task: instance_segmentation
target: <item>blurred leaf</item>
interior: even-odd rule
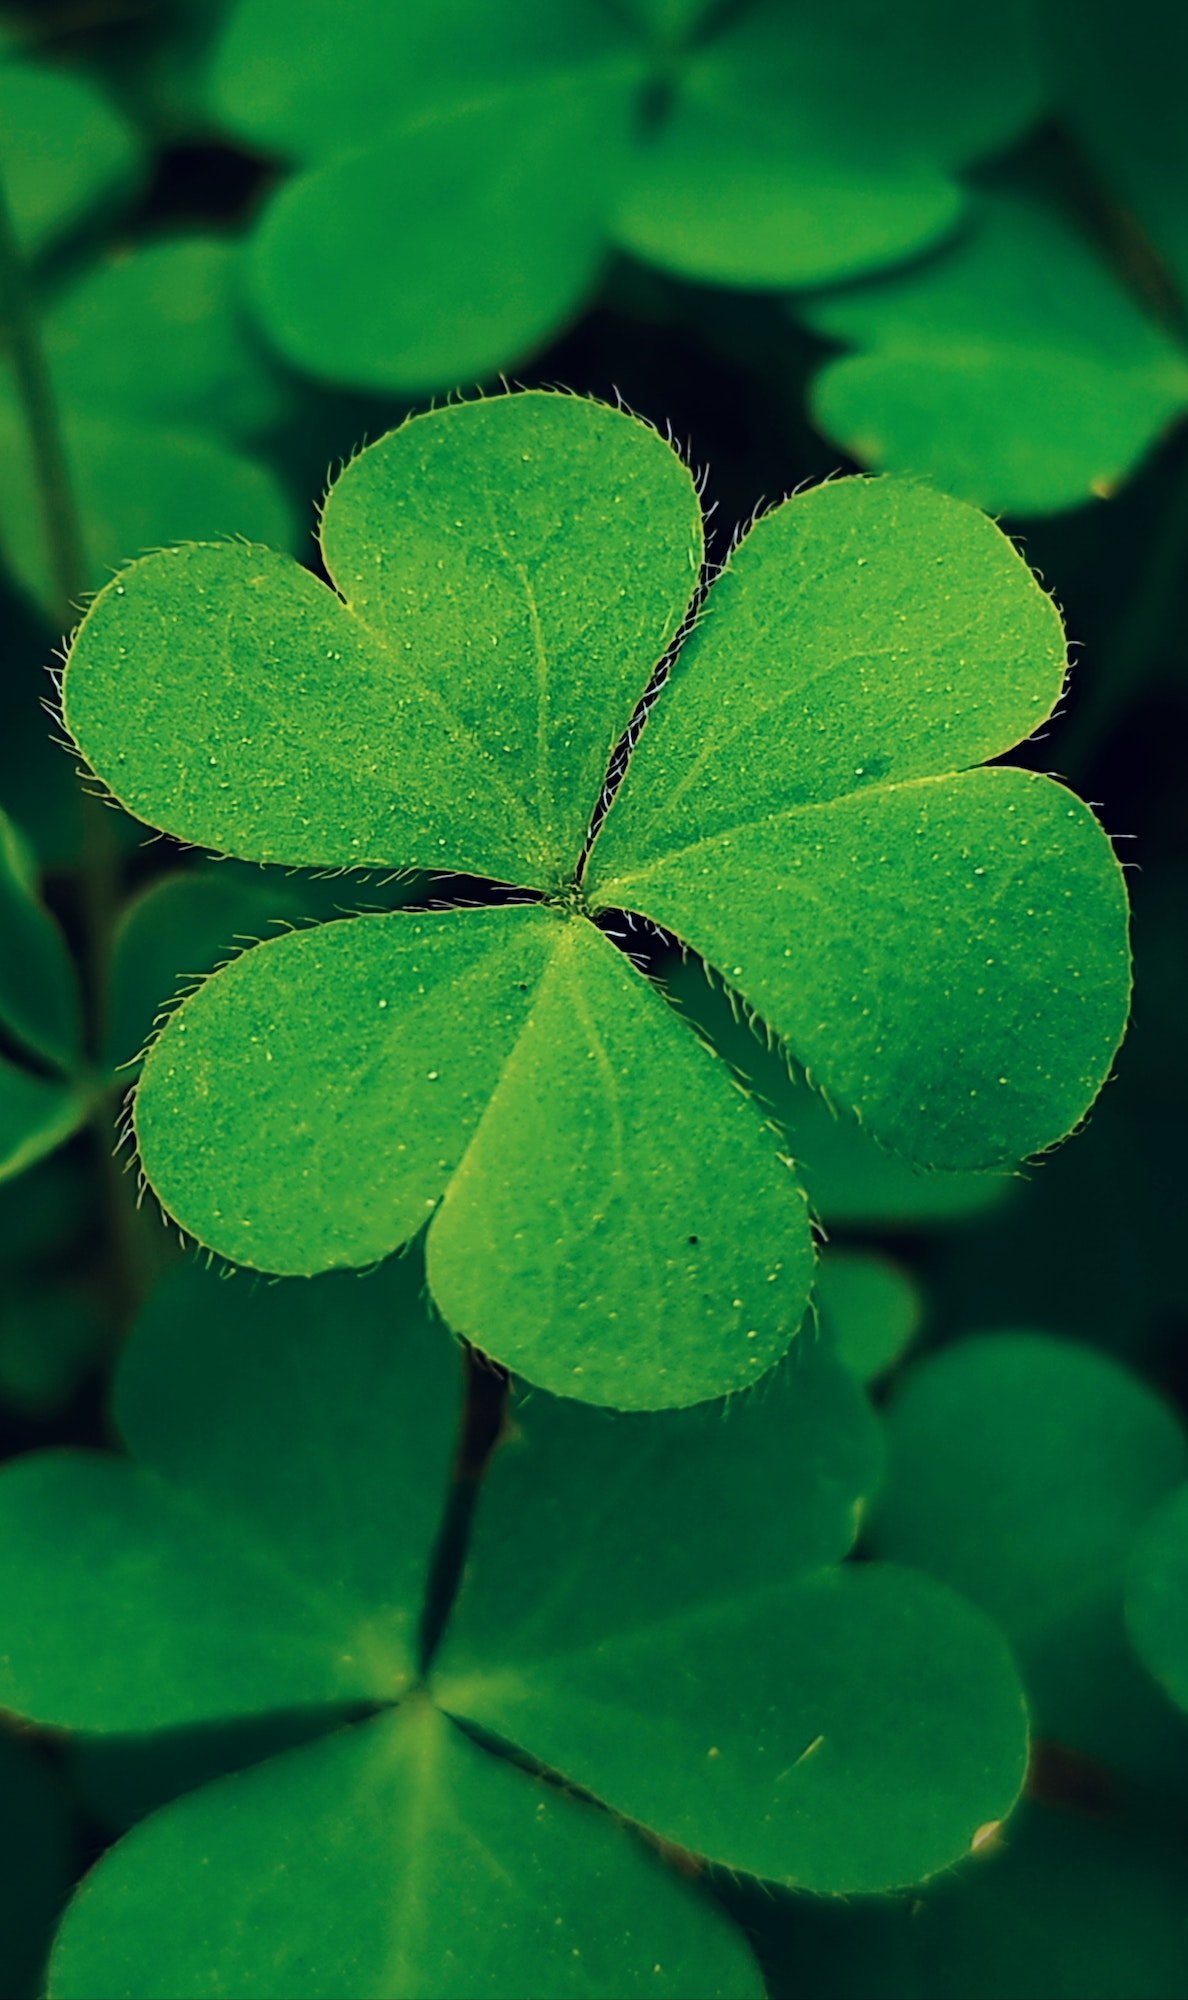
[[[70,1823],[63,1791],[46,1762],[6,1731],[0,1734],[0,1934],[4,1938],[0,1961],[0,2000],[34,2000],[42,1991],[42,1972],[53,1926],[67,1892],[72,1864]]]
[[[624,1828],[473,1745],[426,1702],[413,1700],[393,1714],[335,1734],[198,1792],[155,1815],[100,1864],[67,1914],[54,1953],[49,1990],[54,2000],[100,2000],[129,1991],[193,1996],[302,1994],[318,2000],[417,1993],[472,2000],[513,1992],[530,1996],[669,1995],[691,2000],[760,2000],[763,1987],[742,1939],[708,1899],[697,1895]]]
[[[72,1243],[86,1226],[93,1192],[87,1174],[78,1161],[58,1154],[13,1181],[0,1182],[0,1258],[29,1264],[46,1257],[60,1270]]]
[[[788,7],[783,0],[762,0],[743,8],[693,52],[679,71],[674,112],[660,127],[620,208],[616,231],[626,247],[660,266],[702,281],[764,287],[821,284],[901,260],[944,235],[957,219],[963,199],[951,170],[1015,136],[1037,114],[1039,97],[1024,8],[1016,4],[985,14],[931,0],[908,0],[894,9],[871,8],[867,0],[843,0],[827,9]]]
[[[958,768],[1001,753],[1044,720],[1063,688],[1064,646],[1057,613],[1006,539],[985,517],[919,486],[849,480],[809,489],[759,520],[714,584],[597,838],[584,879],[593,907],[625,906],[676,932],[722,973],[835,1103],[859,1116],[873,1136],[917,1163],[947,1170],[992,1169],[1044,1147],[1069,1130],[1101,1086],[1123,1030],[1128,1003],[1126,905],[1122,874],[1097,821],[1061,787],[1036,773]]]
[[[16,60],[0,47],[0,169],[19,241],[25,253],[34,256],[86,219],[97,207],[131,191],[140,173],[140,150],[134,133],[95,84],[71,72]]]
[[[286,408],[281,386],[256,348],[241,315],[242,245],[226,236],[194,235],[162,240],[108,254],[52,302],[44,322],[43,339],[60,397],[77,409],[186,428],[231,441],[249,439],[273,425]]]
[[[950,228],[962,201],[951,170],[1016,135],[1039,108],[1025,12],[1016,2],[991,17],[957,13],[937,0],[912,0],[884,21],[862,0],[821,15],[763,1],[724,16],[692,0],[550,7],[545,0],[419,0],[395,10],[364,0],[329,13],[315,1],[243,0],[229,18],[214,69],[214,99],[234,130],[309,167],[275,197],[259,230],[255,296],[267,334],[295,364],[332,380],[421,391],[493,374],[542,343],[572,316],[596,280],[608,236],[680,275],[753,286],[818,282],[904,257]]]
[[[832,1108],[779,1046],[769,1046],[760,1021],[749,1022],[740,1003],[698,960],[688,956],[667,961],[662,969],[665,994],[750,1087],[781,1128],[813,1211],[832,1227],[870,1225],[889,1228],[946,1222],[998,1204],[1014,1182],[1010,1174],[924,1172],[890,1153],[865,1134],[855,1116]]]
[[[907,1372],[887,1411],[888,1474],[870,1525],[870,1546],[880,1555],[916,1565],[962,1591],[995,1618],[1018,1653],[1027,1681],[1036,1730],[1130,1769],[1149,1764],[1143,1738],[1163,1725],[1143,1715],[1139,1677],[1127,1674],[1121,1626],[1122,1571],[1136,1532],[1157,1502],[1182,1480],[1188,1456],[1180,1427],[1171,1411],[1125,1369],[1094,1351],[1035,1334],[1000,1334],[962,1342]],[[1188,1751],[1173,1735],[1163,1749],[1165,1769]]]
[[[814,1295],[823,1333],[831,1345],[831,1350],[861,1383],[874,1382],[901,1357],[918,1331],[922,1315],[922,1296],[906,1270],[886,1257],[867,1251],[829,1249],[820,1257]]]
[[[1180,1842],[1152,1831],[1025,1803],[1007,1827],[951,1875],[907,1899],[830,1900],[727,1893],[727,1902],[752,1928],[774,2000],[976,2000],[1151,2000],[1183,2000],[1188,1991],[1188,1936],[1183,1893],[1186,1854]]]
[[[1126,1619],[1128,1631],[1144,1664],[1180,1707],[1188,1710],[1188,1487],[1181,1487],[1166,1499],[1143,1530],[1130,1559],[1126,1597]]]
[[[86,1084],[66,1081],[53,1081],[27,1073],[0,1055],[0,1182],[25,1170],[61,1144],[85,1121],[92,1107],[92,1092]]]
[[[1113,492],[1170,423],[1188,410],[1188,354],[1156,326],[1067,219],[1032,198],[1002,193],[983,196],[967,234],[941,256],[880,280],[793,306],[796,318],[860,351],[827,364],[813,389],[813,411],[822,429],[860,461],[879,470],[919,473],[944,489],[993,511],[1045,513]]]
[[[80,1049],[81,1023],[78,991],[74,971],[61,931],[39,898],[35,863],[12,821],[0,810],[0,935],[3,939],[3,954],[0,958],[0,1026],[36,1056],[67,1072],[78,1063]]]
[[[190,1265],[155,1290],[122,1366],[115,1407],[120,1429],[139,1464],[84,1452],[28,1455],[0,1472],[1,1699],[58,1725],[118,1733],[295,1707],[394,1698],[416,1678],[420,1603],[454,1445],[458,1359],[446,1334],[427,1323],[416,1299],[416,1270],[396,1264],[367,1280],[340,1277],[269,1289],[220,1281]]]

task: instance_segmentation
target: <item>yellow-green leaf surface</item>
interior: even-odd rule
[[[564,1394],[636,1408],[695,1402],[753,1382],[789,1345],[811,1280],[812,1252],[804,1201],[761,1114],[625,959],[583,918],[532,906],[358,918],[277,939],[236,959],[173,1014],[147,1061],[134,1116],[144,1167],[165,1206],[192,1236],[240,1262],[290,1274],[372,1262],[411,1238],[427,1221],[430,1284],[451,1325],[508,1366]],[[628,1294],[611,1277],[624,1257],[634,1273]]]
[[[70,70],[17,61],[0,49],[0,166],[18,240],[25,253],[33,256],[75,227],[101,204],[131,190],[137,178],[141,153],[134,133],[109,100],[91,81]]]
[[[1128,1564],[1125,1611],[1128,1631],[1142,1661],[1181,1709],[1188,1709],[1188,1487],[1180,1487],[1163,1502],[1141,1533]]]
[[[979,1603],[1005,1631],[1024,1669],[1038,1731],[1112,1761],[1129,1762],[1128,1736],[1147,1726],[1140,1711],[1141,1678],[1133,1669],[1127,1686],[1121,1628],[1122,1573],[1137,1532],[1155,1507],[1184,1478],[1185,1440],[1174,1414],[1155,1394],[1108,1357],[1068,1341],[1023,1333],[982,1336],[959,1344],[907,1371],[887,1413],[888,1475],[869,1527],[874,1552],[924,1568]]]
[[[886,1566],[821,1568],[845,1553],[878,1470],[860,1392],[834,1360],[809,1346],[751,1395],[722,1410],[617,1419],[536,1398],[522,1403],[481,1495],[467,1578],[432,1674],[437,1701],[448,1711],[521,1744],[553,1768],[680,1845],[737,1869],[827,1892],[871,1890],[920,1879],[961,1856],[980,1824],[1010,1811],[1026,1761],[1022,1696],[1001,1640],[982,1615],[922,1577]]]
[[[425,1702],[412,1702],[388,1716],[336,1734],[195,1793],[145,1821],[88,1877],[63,1922],[48,1975],[50,2000],[220,2000],[229,1993],[246,2000],[403,2000],[414,1995],[430,2000],[602,2000],[602,1996],[671,1996],[671,2000],[761,2000],[764,1986],[740,1932],[624,1828],[477,1747]]]
[[[0,1479],[0,1703],[60,1726],[125,1733],[292,1708],[396,1698],[416,1677],[421,1603],[454,1444],[460,1366],[447,1334],[427,1322],[417,1302],[415,1271],[397,1266],[370,1278],[330,1277],[305,1285],[260,1287],[187,1268],[153,1296],[123,1364],[115,1414],[134,1463],[92,1452],[42,1453],[10,1461]]]
[[[744,286],[812,285],[868,271],[909,256],[952,229],[963,202],[951,168],[1014,135],[1035,113],[1039,94],[1021,6],[985,15],[923,0],[882,11],[852,0],[825,9],[789,7],[780,0],[752,0],[692,49],[679,72],[675,107],[642,154],[639,170],[617,213],[617,236],[631,251],[685,277]]]
[[[254,859],[299,863],[445,866],[546,888],[572,875],[612,747],[685,612],[701,559],[700,517],[690,475],[658,437],[624,414],[566,397],[537,394],[478,403],[416,419],[355,460],[334,486],[321,524],[324,555],[341,597],[292,563],[255,548],[196,548],[151,558],[122,575],[93,607],[72,652],[65,697],[67,722],[93,766],[135,813],[185,838]]]
[[[887,277],[794,306],[795,316],[858,351],[826,364],[811,397],[818,425],[854,457],[878,470],[923,475],[945,490],[989,509],[1020,514],[1046,513],[1111,493],[1188,404],[1188,353],[1157,326],[1065,216],[1022,194],[984,195],[968,232],[936,258]]]
[[[35,866],[19,833],[7,815],[0,811],[0,936],[3,940],[3,955],[0,959],[0,1026],[26,1048],[58,1068],[68,1069],[78,1060],[81,1025],[75,976],[62,932],[38,897]]]
[[[1120,869],[1093,815],[1061,787],[1034,773],[962,769],[1007,749],[1048,715],[1063,685],[1064,652],[1057,614],[1008,542],[986,518],[921,486],[847,480],[793,498],[756,525],[719,578],[643,737],[591,855],[585,883],[594,906],[625,905],[678,932],[743,995],[833,1101],[859,1116],[875,1137],[922,1165],[963,1171],[1005,1165],[1064,1136],[1099,1091],[1123,1030],[1128,1002],[1126,898]]]

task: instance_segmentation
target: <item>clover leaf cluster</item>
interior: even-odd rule
[[[659,436],[621,411],[540,392],[482,401],[417,418],[355,458],[329,493],[320,532],[330,586],[288,558],[252,546],[187,546],[132,564],[95,601],[73,643],[65,679],[65,720],[88,762],[131,812],[181,838],[260,863],[457,871],[506,885],[519,900],[360,917],[282,936],[236,957],[171,1014],[145,1065],[133,1112],[143,1171],[182,1230],[231,1261],[287,1276],[374,1263],[427,1228],[428,1282],[452,1328],[526,1378],[578,1398],[635,1408],[692,1404],[753,1382],[783,1354],[801,1321],[814,1267],[808,1206],[764,1112],[609,936],[624,909],[669,929],[716,970],[833,1101],[920,1168],[999,1168],[1055,1142],[1077,1122],[1105,1078],[1128,1008],[1126,901],[1119,867],[1093,815],[1058,783],[1032,771],[982,767],[1040,724],[1064,686],[1060,619],[1009,542],[973,510],[916,486],[846,479],[797,495],[758,521],[699,600],[702,529],[691,475]],[[604,778],[637,706],[696,604],[696,618],[601,820]]]
[[[26,1455],[0,1472],[0,1700],[7,1710],[97,1741],[206,1730],[205,1770],[233,1769],[146,1818],[94,1868],[63,1919],[48,1978],[52,2000],[122,1993],[361,1995],[510,1993],[759,1996],[765,1990],[741,1935],[689,1880],[702,1866],[671,1872],[638,1827],[731,1870],[824,1892],[878,1891],[944,1870],[1011,1810],[1024,1774],[1027,1729],[1016,1671],[992,1623],[944,1584],[891,1563],[844,1563],[881,1462],[876,1424],[858,1386],[821,1346],[808,1345],[733,1408],[621,1417],[541,1394],[519,1400],[483,1486],[458,1598],[456,1537],[440,1535],[457,1427],[460,1354],[418,1304],[418,1267],[399,1259],[371,1278],[231,1288],[195,1264],[176,1272],[147,1305],[118,1370],[114,1415],[131,1457],[60,1451]],[[243,1724],[286,1721],[294,1746],[247,1767]]]
[[[212,112],[240,139],[297,168],[268,205],[254,242],[252,294],[264,329],[289,361],[331,379],[420,392],[495,372],[544,342],[584,305],[615,247],[684,278],[766,289],[841,279],[913,255],[951,230],[963,208],[957,170],[1009,141],[1033,119],[1039,99],[1025,7],[1014,1],[992,13],[917,0],[888,11],[845,0],[822,10],[759,0],[724,9],[698,0],[406,0],[396,9],[379,0],[238,0],[212,52],[209,95]]]

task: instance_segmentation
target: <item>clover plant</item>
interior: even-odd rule
[[[1026,1733],[1018,1680],[993,1626],[943,1585],[896,1565],[843,1563],[880,1462],[876,1426],[857,1385],[822,1348],[807,1345],[733,1409],[616,1417],[542,1394],[520,1397],[481,1494],[457,1603],[448,1609],[461,1551],[438,1540],[458,1413],[459,1355],[417,1304],[417,1269],[397,1262],[366,1282],[340,1275],[252,1290],[189,1267],[156,1293],[120,1365],[115,1412],[132,1461],[90,1453],[28,1455],[0,1473],[0,1701],[15,1712],[87,1734],[147,1732],[304,1710],[320,1734],[191,1794],[146,1819],[97,1867],[64,1920],[49,1977],[55,2000],[123,1993],[762,1993],[742,1939],[631,1828],[742,1872],[824,1891],[877,1890],[943,1869],[1011,1808],[1022,1778]],[[435,1573],[437,1604],[425,1623],[425,1587]]]
[[[230,1260],[283,1275],[369,1265],[427,1228],[428,1282],[449,1324],[486,1352],[552,1390],[632,1409],[692,1403],[746,1385],[778,1360],[801,1320],[813,1267],[807,1204],[764,1114],[607,935],[622,908],[665,926],[717,968],[824,1090],[890,1148],[927,1168],[993,1169],[1053,1143],[1081,1117],[1106,1075],[1127,1011],[1126,895],[1098,823],[1061,785],[1029,771],[974,768],[1034,729],[1061,693],[1066,662],[1059,618],[1011,546],[983,516],[916,486],[841,481],[795,497],[757,523],[711,586],[617,784],[603,789],[616,747],[695,604],[703,544],[693,480],[659,436],[626,414],[566,396],[528,393],[420,417],[357,457],[333,487],[321,518],[321,550],[337,589],[265,549],[197,546],[143,558],[100,593],[71,646],[63,713],[82,754],[130,811],[180,837],[258,862],[444,868],[507,884],[505,901],[319,926],[240,955],[173,1013],[149,1053],[133,1107],[136,1141],[148,1181],[185,1233]]]
[[[1188,102],[1188,45],[1181,13],[1150,0],[1125,10],[1110,0],[1073,8],[1061,0],[1036,0],[1048,99],[1081,172],[1075,196],[1069,171],[999,170],[974,201],[968,229],[936,256],[851,288],[788,303],[792,316],[856,351],[827,363],[813,387],[813,410],[823,429],[862,462],[882,469],[917,472],[982,506],[1024,515],[1048,512],[1114,493],[1166,431],[1188,413],[1188,160],[1183,138]]]
[[[725,9],[699,0],[570,0],[415,0],[394,9],[377,0],[242,1],[230,11],[211,58],[210,103],[234,134],[298,169],[268,204],[255,243],[253,292],[263,326],[291,362],[333,380],[414,391],[449,386],[515,363],[575,313],[593,290],[613,244],[682,277],[761,288],[826,282],[897,262],[946,234],[962,211],[957,169],[1011,139],[1034,118],[1040,99],[1026,8],[1012,3],[991,16],[918,0],[887,14],[854,0],[820,11],[760,0]]]

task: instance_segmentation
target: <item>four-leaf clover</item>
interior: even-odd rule
[[[988,1619],[939,1582],[890,1564],[842,1562],[879,1466],[877,1427],[859,1388],[821,1346],[806,1342],[760,1389],[729,1408],[621,1417],[538,1394],[522,1401],[481,1491],[462,1588],[439,1645],[422,1613],[444,1591],[442,1502],[455,1445],[459,1352],[417,1307],[418,1266],[398,1260],[372,1278],[231,1288],[194,1265],[177,1272],[149,1304],[119,1368],[114,1411],[132,1462],[93,1452],[27,1454],[0,1473],[0,1703],[41,1723],[110,1738],[206,1728],[208,1770],[227,1755],[218,1728],[236,1722],[242,1764],[245,1722],[299,1718],[305,1742],[198,1789],[149,1817],[98,1864],[65,1916],[49,1972],[52,2000],[218,1996],[599,1995],[759,1996],[764,1988],[739,1934],[623,1825],[622,1816],[731,1869],[829,1894],[877,1891],[946,1869],[1014,1805],[1027,1757],[1022,1692],[1004,1645]]]
[[[625,909],[671,929],[716,969],[834,1101],[915,1164],[958,1171],[1007,1165],[1058,1140],[1079,1120],[1104,1079],[1127,1014],[1128,970],[1123,877],[1092,814],[1055,781],[1023,770],[972,768],[1034,730],[1061,694],[1066,660],[1058,616],[1006,538],[974,510],[910,484],[845,479],[796,496],[758,521],[711,586],[603,820],[595,817],[616,747],[695,601],[703,548],[690,473],[660,437],[629,416],[583,400],[538,392],[483,401],[417,418],[357,457],[330,491],[320,531],[332,588],[287,558],[253,547],[189,546],[134,563],[98,597],[76,637],[65,677],[65,719],[83,754],[131,812],[179,837],[258,862],[455,870],[511,885],[521,901],[361,917],[283,936],[237,957],[175,1011],[147,1057],[134,1125],[147,1178],[183,1230],[230,1260],[288,1276],[374,1263],[427,1227],[428,1282],[451,1327],[527,1378],[572,1397],[636,1408],[689,1404],[752,1382],[780,1357],[800,1323],[813,1267],[807,1206],[763,1112],[607,934]]]

